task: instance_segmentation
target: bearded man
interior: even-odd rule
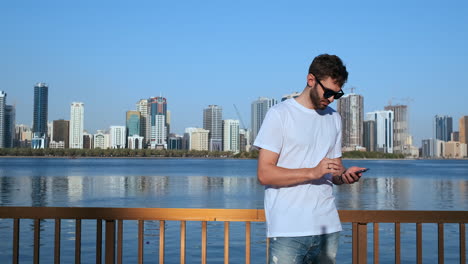
[[[307,83],[302,93],[296,98],[289,99],[274,106],[268,111],[253,145],[260,149],[259,154],[257,176],[260,183],[265,186],[264,208],[266,216],[267,236],[270,240],[269,263],[273,264],[314,263],[335,263],[339,237],[339,233],[342,229],[332,190],[333,185],[350,184],[358,181],[361,176],[360,170],[365,168],[356,167],[344,168],[341,159],[342,124],[340,115],[328,105],[343,95],[342,87],[347,80],[348,73],[341,59],[334,55],[323,54],[316,57],[311,64],[307,76]]]

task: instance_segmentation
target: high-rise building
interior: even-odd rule
[[[138,135],[127,136],[127,148],[130,149],[142,149],[143,147],[143,137]]]
[[[6,148],[10,148],[14,147],[15,135],[15,124],[16,114],[15,107],[12,105],[5,105],[5,110],[4,137],[4,147]]]
[[[444,155],[445,158],[453,158],[458,159],[463,158],[467,156],[467,144],[453,141],[447,141],[449,142],[445,142]]]
[[[241,129],[240,128],[239,133],[240,151],[243,152],[248,151],[250,150],[250,146],[248,145],[249,139],[249,131],[245,129]]]
[[[70,121],[61,119],[59,120],[54,120],[53,123],[53,131],[52,142],[57,142],[55,143],[63,142],[64,149],[65,148],[69,148],[69,140],[70,126],[69,128]]]
[[[460,131],[455,131],[451,133],[451,141],[460,141],[459,132]]]
[[[434,146],[433,139],[423,139],[422,142],[422,151],[421,156],[424,158],[431,158],[434,154]]]
[[[461,143],[463,143],[468,144],[468,116],[464,116],[459,119],[459,138]]]
[[[141,113],[138,111],[127,111],[126,114],[126,121],[127,137],[130,137],[135,135],[140,136],[141,134],[140,135],[141,123],[140,125],[141,119]]]
[[[50,148],[50,141],[52,140],[53,136],[53,122],[48,122],[47,125],[48,129],[47,136],[48,147]]]
[[[171,111],[169,110],[167,110],[166,119],[166,136],[167,140],[166,140],[167,142],[170,136],[171,119]]]
[[[357,147],[361,147],[363,144],[363,110],[364,106],[363,101],[363,96],[356,94],[352,93],[344,96],[338,100],[337,105],[337,111],[340,113],[342,121],[342,145],[343,149],[352,150],[356,150]]]
[[[15,125],[15,147],[25,148],[27,147],[31,147],[32,133],[32,132],[31,128],[23,124],[17,124],[19,125]]]
[[[168,145],[168,149],[175,150],[180,150],[182,149],[182,145],[183,139],[181,136],[173,134],[172,133],[169,137]]]
[[[6,129],[5,125],[6,105],[6,99],[7,95],[4,91],[0,91],[0,148],[4,148],[6,147],[5,140]]]
[[[182,149],[186,150],[190,150],[191,148],[191,143],[190,139],[192,132],[196,131],[198,129],[194,127],[187,127],[189,128],[185,128],[185,130],[182,141]]]
[[[444,156],[445,148],[445,142],[441,140],[430,138],[432,139],[426,139],[422,140],[422,151],[421,156],[424,158],[439,158]]]
[[[32,134],[32,138],[31,147],[35,149],[44,148],[47,144],[47,131],[48,109],[48,88],[47,84],[43,83],[37,83],[34,87],[33,123]]]
[[[93,137],[94,139],[94,148],[97,149],[108,149],[109,147],[109,134],[105,134],[103,131],[99,130],[98,130],[96,134],[95,133]]]
[[[111,141],[110,148],[114,149],[118,149],[125,148],[126,146],[126,130],[125,126],[111,126],[110,129],[110,133]]]
[[[0,148],[12,148],[14,143],[15,135],[15,107],[11,105],[7,105],[6,102],[7,95],[4,91],[0,91]]]
[[[259,131],[267,112],[273,105],[277,104],[277,100],[263,97],[259,97],[259,99],[251,103],[251,119],[252,135],[250,144],[255,141],[255,139]]]
[[[83,149],[83,143],[84,121],[84,103],[80,102],[73,102],[71,105],[71,114],[69,128],[69,148],[76,149]]]
[[[202,128],[187,128],[185,132],[186,132],[186,136],[185,140],[189,142],[186,143],[188,150],[192,150],[207,151],[209,150],[209,131]]]
[[[409,124],[408,111],[408,105],[389,105],[385,106],[384,110],[393,111],[394,116],[393,127],[393,153],[409,154],[412,146],[407,143],[410,142]]]
[[[223,120],[223,150],[226,151],[230,151],[234,153],[236,153],[240,152],[240,145],[239,120],[226,119],[228,120]]]
[[[434,118],[434,138],[439,140],[446,141],[444,142],[450,141],[451,137],[451,133],[453,132],[453,121],[452,117],[448,116],[447,115],[443,116],[436,115]]]
[[[366,149],[368,151],[376,151],[377,147],[377,140],[376,142],[377,135],[376,124],[375,120],[367,120],[363,122],[363,145]]]
[[[149,144],[150,127],[150,120],[148,117],[148,100],[146,99],[142,99],[136,103],[136,110],[141,113],[140,114],[140,136],[144,137],[144,142],[146,142],[142,145],[147,146],[145,145]]]
[[[205,108],[203,114],[203,128],[209,131],[209,151],[222,151],[222,107],[215,105],[209,105],[208,108]]]
[[[91,149],[95,148],[93,146],[94,141],[93,140],[93,135],[88,133],[89,132],[84,131],[83,134],[83,149]]]
[[[376,133],[376,147],[377,147],[376,151],[387,153],[393,153],[393,131],[394,115],[393,111],[389,110],[387,111],[378,111],[366,113],[366,121],[371,120],[375,121]]]
[[[148,99],[148,117],[150,120],[149,125],[150,123],[150,133],[149,138],[150,136],[149,144],[152,149],[163,149],[161,148],[167,149],[167,133],[166,135],[167,129],[167,102],[166,98],[162,97],[155,97]]]

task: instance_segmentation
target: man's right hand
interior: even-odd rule
[[[320,161],[320,163],[314,168],[317,170],[317,174],[321,176],[322,177],[327,174],[337,175],[342,173],[343,169],[340,163],[334,159],[325,158]]]

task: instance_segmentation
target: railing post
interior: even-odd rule
[[[33,263],[35,264],[39,264],[40,254],[40,219],[34,219],[34,256]]]
[[[353,264],[366,264],[367,262],[367,223],[353,223],[352,234],[353,232]]]
[[[12,263],[15,264],[19,263],[19,251],[20,225],[20,220],[19,218],[15,218],[14,220],[13,239],[13,259]]]
[[[115,220],[106,220],[106,230],[105,251],[105,263],[108,264],[114,264],[115,262]]]

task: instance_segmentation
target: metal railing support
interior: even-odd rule
[[[114,264],[115,262],[115,220],[106,220],[106,231],[105,237],[106,235],[105,242],[105,263],[108,264]]]
[[[353,235],[353,241],[352,245],[353,255],[353,264],[367,264],[367,223],[353,223],[352,231]]]

